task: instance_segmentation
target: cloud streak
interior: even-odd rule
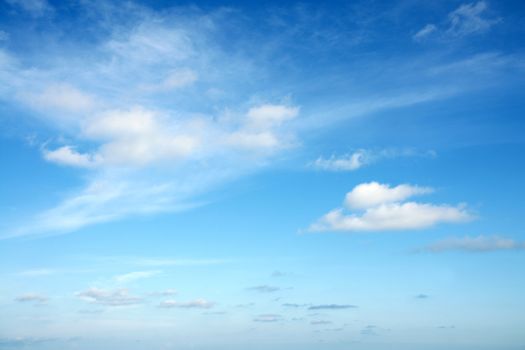
[[[525,242],[520,242],[513,239],[494,235],[490,236],[478,235],[480,236],[451,237],[433,243],[419,250],[419,251],[433,253],[441,253],[451,251],[459,251],[475,253],[516,250],[525,250]]]

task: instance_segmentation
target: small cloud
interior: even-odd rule
[[[366,166],[370,165],[383,159],[389,159],[403,157],[435,157],[436,153],[433,151],[422,152],[411,149],[398,149],[386,148],[388,149],[376,150],[359,149],[354,152],[340,155],[333,155],[328,158],[322,157],[322,156],[307,165],[311,167],[320,170],[337,172],[344,171],[354,171]]]
[[[500,21],[499,19],[490,19],[483,16],[487,9],[487,3],[484,1],[480,1],[476,3],[464,4],[459,7],[448,15],[449,27],[446,32],[451,36],[460,37],[485,32],[491,28],[492,26]]]
[[[322,305],[313,305],[309,307],[308,306],[308,310],[334,310],[349,309],[356,308],[358,307],[354,305],[344,304],[324,304]]]
[[[49,298],[43,295],[35,293],[28,293],[19,296],[14,299],[15,301],[23,303],[33,303],[42,304],[46,303],[50,299]]]
[[[263,314],[259,315],[255,318],[252,320],[255,322],[278,322],[283,320],[283,319],[282,315],[276,314]]]
[[[287,275],[287,274],[281,271],[277,271],[277,270],[273,272],[271,276],[274,277],[283,277]]]
[[[453,325],[449,325],[447,326],[439,326],[436,328],[441,329],[455,329],[455,326]]]
[[[318,320],[316,321],[311,321],[310,324],[313,325],[326,325],[334,323],[331,321],[322,320]]]
[[[107,290],[96,288],[90,288],[86,290],[75,294],[77,297],[90,303],[103,305],[108,306],[120,306],[133,305],[141,303],[142,299],[129,294],[128,290],[123,288],[114,290]]]
[[[417,299],[428,299],[429,297],[428,295],[424,294],[419,294],[414,297]]]
[[[43,156],[45,160],[58,164],[82,168],[92,168],[98,165],[101,161],[100,156],[96,155],[80,153],[75,150],[73,146],[63,146],[54,150],[43,149]]]
[[[114,279],[117,283],[127,283],[142,279],[148,278],[152,277],[161,273],[161,271],[135,271],[137,272],[133,272],[121,275],[115,276]]]
[[[371,325],[369,325],[362,329],[360,333],[363,335],[371,336],[375,336],[378,335],[377,330],[377,326]]]
[[[96,105],[94,98],[73,86],[61,83],[63,84],[54,84],[50,85],[40,92],[36,93],[29,93],[20,96],[36,109],[44,109],[72,113],[80,113],[93,110]]]
[[[417,251],[439,253],[449,251],[482,252],[500,251],[511,250],[521,250],[525,249],[525,242],[519,242],[512,239],[499,236],[486,236],[480,235],[476,237],[472,237],[468,236],[459,238],[457,237],[447,238],[433,243]]]
[[[436,205],[428,203],[404,202],[409,197],[431,193],[434,189],[427,187],[422,187],[404,184],[394,187],[374,182],[360,184],[345,195],[345,208],[337,208],[326,214],[308,228],[309,232],[336,231],[373,231],[419,229],[433,226],[439,223],[449,223],[464,222],[474,218],[466,209],[463,204],[456,207],[442,204]],[[346,210],[357,210],[357,213],[347,213]]]
[[[265,285],[259,285],[261,286],[256,286],[247,288],[247,290],[256,291],[256,292],[265,293],[271,293],[276,292],[281,290],[281,288],[280,287]]]
[[[289,303],[285,303],[281,305],[284,307],[293,308],[299,308],[308,306],[310,304],[303,304]]]
[[[418,41],[418,42],[424,40],[433,33],[437,31],[437,26],[433,24],[427,24],[420,30],[415,34],[413,36],[413,40]]]
[[[174,289],[166,289],[166,290],[155,292],[150,293],[147,295],[159,297],[166,296],[173,296],[178,294],[178,291]]]
[[[182,302],[181,302],[173,300],[168,300],[164,301],[159,304],[159,307],[164,308],[177,308],[196,309],[194,308],[203,309],[207,309],[212,308],[215,304],[215,303],[208,301],[204,299],[198,299],[190,301]]]

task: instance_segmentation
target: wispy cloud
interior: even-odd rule
[[[310,226],[308,230],[313,232],[324,231],[371,231],[415,229],[430,227],[439,223],[450,223],[463,222],[473,219],[473,215],[468,212],[464,205],[454,206],[442,204],[438,205],[427,203],[403,202],[413,196],[427,194],[432,192],[432,188],[415,186],[405,184],[393,187],[375,182],[371,182],[358,185],[351,191],[347,193],[345,200],[345,208],[334,209]],[[346,214],[347,210],[357,210],[361,210],[361,213],[352,213]]]
[[[43,304],[48,302],[49,298],[46,296],[41,294],[35,293],[28,293],[19,296],[14,299],[15,301],[23,303],[32,303]]]
[[[276,292],[281,290],[281,288],[276,286],[265,285],[262,285],[258,286],[248,287],[247,290],[254,291],[262,293],[271,293]]]
[[[462,251],[476,253],[511,250],[525,250],[525,242],[520,242],[513,239],[499,236],[486,236],[481,235],[477,236],[451,237],[433,243],[419,250],[425,252],[438,253],[450,251]]]
[[[284,319],[282,315],[278,314],[263,314],[259,315],[253,319],[254,322],[258,322],[269,323],[283,321]]]
[[[164,301],[159,304],[159,307],[164,308],[175,308],[198,309],[207,309],[212,308],[215,304],[215,303],[208,301],[204,299],[197,299],[195,300],[182,302],[173,300],[168,300]]]
[[[392,149],[374,150],[360,149],[353,152],[340,155],[333,155],[327,158],[319,157],[308,165],[319,170],[334,171],[353,171],[369,165],[384,159],[403,157],[413,157],[417,156],[422,157],[436,157],[436,151],[419,152],[411,149]]]
[[[114,277],[114,280],[119,283],[127,283],[142,279],[144,279],[152,277],[161,273],[161,271],[134,271],[136,272],[132,272],[120,275]]]
[[[350,309],[357,308],[357,306],[356,305],[344,304],[322,304],[318,305],[313,305],[308,308],[308,310],[337,310]]]
[[[108,306],[123,306],[139,304],[142,302],[142,299],[138,297],[129,294],[128,290],[124,288],[112,290],[101,289],[97,288],[90,288],[86,290],[79,292],[75,294],[77,297],[90,303],[98,304]]]
[[[486,32],[494,25],[501,21],[499,18],[492,18],[487,15],[488,9],[487,2],[483,1],[463,4],[456,9],[450,12],[446,20],[443,24],[439,26],[431,23],[427,24],[413,35],[413,40],[420,42],[430,38],[431,36],[438,35],[442,38],[452,39],[465,37],[476,34],[480,34]]]

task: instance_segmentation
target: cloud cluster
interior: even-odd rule
[[[466,222],[474,217],[467,211],[464,205],[452,206],[443,204],[437,205],[428,203],[406,202],[408,198],[433,192],[432,188],[415,186],[404,184],[393,187],[375,182],[359,184],[351,191],[346,194],[345,201],[345,207],[332,210],[310,226],[308,230],[313,232],[330,231],[371,231],[417,229],[430,227],[439,223]],[[360,213],[346,213],[352,210],[358,210]]]
[[[525,250],[525,242],[519,242],[513,239],[499,236],[486,236],[480,235],[478,236],[471,236],[447,238],[433,243],[420,250],[426,252],[439,253],[449,251],[483,252],[499,251],[504,250]]]
[[[134,271],[136,272],[131,272],[126,274],[115,276],[115,281],[119,283],[125,283],[132,282],[138,280],[152,277],[161,273],[161,271]]]
[[[96,288],[90,288],[86,290],[76,293],[77,297],[90,303],[103,305],[108,306],[120,306],[133,305],[141,303],[143,299],[129,294],[128,290],[124,288],[112,290],[108,290]]]

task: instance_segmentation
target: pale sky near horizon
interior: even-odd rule
[[[0,349],[296,350],[412,350],[525,350],[525,243],[523,198],[525,194],[525,4],[520,1],[332,1],[328,2],[228,1],[100,1],[0,0],[0,331]]]

